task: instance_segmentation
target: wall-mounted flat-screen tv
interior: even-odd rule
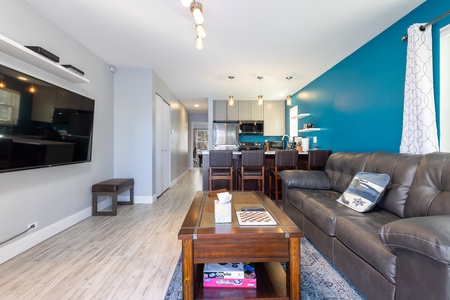
[[[54,85],[32,77],[4,66],[0,65],[0,172],[6,172],[86,162],[91,161],[91,153],[93,138],[94,100]]]

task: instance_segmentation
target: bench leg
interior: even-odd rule
[[[133,186],[130,188],[129,201],[118,201],[116,202],[120,205],[133,205],[134,203],[134,188]]]
[[[92,215],[95,216],[116,216],[117,214],[117,194],[107,194],[97,193],[93,193],[92,200]],[[111,196],[112,200],[112,211],[98,211],[98,196]]]

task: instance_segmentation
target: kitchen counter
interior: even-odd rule
[[[209,151],[202,151],[202,189],[205,191],[209,191]],[[236,170],[241,167],[241,151],[233,151],[233,190],[237,190],[237,174]],[[266,169],[274,167],[275,157],[275,151],[265,151],[265,167]],[[307,169],[308,165],[308,152],[299,152],[298,169]],[[213,190],[221,189],[227,187],[226,182],[222,181],[213,181]],[[265,180],[266,186],[267,188],[267,180]]]

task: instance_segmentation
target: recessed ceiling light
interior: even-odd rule
[[[195,104],[194,107],[199,107],[199,105],[197,104]]]
[[[19,76],[17,78],[20,80],[25,81],[29,80],[25,77]]]

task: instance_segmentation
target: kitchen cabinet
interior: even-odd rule
[[[239,120],[252,120],[251,113],[251,101],[238,101],[239,111]]]
[[[263,105],[258,105],[258,101],[254,101],[244,100],[242,101],[238,101],[239,103],[239,120],[263,120],[264,116],[263,115]]]
[[[251,109],[251,120],[263,120],[264,118],[264,105],[260,105],[259,106],[258,101],[250,101]]]
[[[227,118],[228,121],[238,121],[239,119],[239,106],[238,101],[235,101],[234,105],[232,106],[228,105],[228,103],[229,102],[225,101],[226,104]]]
[[[285,101],[273,101],[269,100],[264,102],[264,136],[280,136],[285,134]]]
[[[217,100],[213,101],[213,120],[216,121],[226,121],[227,119],[227,101],[225,100]]]

